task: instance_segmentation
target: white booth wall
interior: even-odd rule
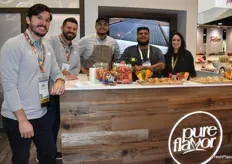
[[[126,0],[128,1],[122,0],[85,0],[85,35],[87,35],[95,32],[94,25],[96,20],[98,16],[98,7],[101,6],[127,7],[136,8],[162,9],[171,10],[175,10],[186,11],[186,20],[184,15],[178,15],[177,29],[185,36],[186,40],[187,48],[191,51],[193,55],[196,54],[196,36],[197,26],[198,4],[198,0],[177,0],[173,1],[167,0]],[[48,6],[52,8],[79,8],[79,0],[55,0],[57,1],[51,0],[29,0],[25,1],[21,0],[10,0],[6,1],[0,1],[0,8],[13,7],[29,7],[34,4],[39,3],[43,3]]]
[[[174,0],[176,1],[165,0],[159,1],[161,0],[126,0],[128,1],[122,0],[116,0],[118,1],[112,0],[85,0],[85,34],[87,35],[95,32],[95,20],[97,19],[98,15],[98,7],[101,6],[127,7],[136,8],[158,9],[175,10],[186,11],[186,18],[182,15],[178,15],[177,29],[180,32],[185,36],[186,40],[187,47],[192,53],[195,57],[196,51],[196,42],[197,20],[197,15],[198,1],[196,0]],[[187,26],[184,29],[183,26]]]

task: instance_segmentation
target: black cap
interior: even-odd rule
[[[145,30],[149,32],[149,28],[145,26],[141,26],[143,27],[138,27],[137,29],[137,33],[142,30]]]
[[[108,19],[105,17],[98,17],[96,21],[96,23],[101,22],[99,21],[103,20],[107,23],[108,23]]]

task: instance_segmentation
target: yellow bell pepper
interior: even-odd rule
[[[139,80],[143,80],[142,74],[139,70],[137,73],[136,71],[136,75]]]

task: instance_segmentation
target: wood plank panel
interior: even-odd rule
[[[103,159],[101,160],[92,160],[86,161],[76,162],[64,161],[64,164],[66,163],[69,164],[123,164],[123,163],[122,159]]]
[[[212,97],[214,96],[208,97],[204,96],[206,97],[184,97],[180,99],[181,98],[169,98],[168,104],[169,104],[168,108],[178,108],[187,110],[190,109],[207,110],[222,110],[222,108],[225,109],[231,109],[228,107],[231,107],[232,103],[231,98],[230,96]]]
[[[192,154],[189,156],[184,156],[181,154],[176,156],[177,159],[181,159],[181,160],[183,164],[188,163],[198,163],[200,162],[196,162],[199,158],[199,155],[193,154]],[[226,146],[220,148],[219,153],[218,151],[217,155],[221,155],[222,151],[225,155],[227,155],[231,154],[232,150],[231,152],[232,147],[227,145],[224,145]],[[209,162],[206,164],[219,164],[223,162],[230,163],[231,161],[232,160],[218,159],[214,158]],[[195,159],[193,160],[194,162],[189,162],[189,159]]]
[[[162,127],[158,129],[149,129],[149,141],[167,141],[169,137],[170,133],[172,129],[172,127]],[[232,142],[232,130],[231,125],[232,127],[232,122],[230,121],[221,121],[222,129],[223,129],[223,133],[224,137],[226,134],[229,138],[222,140],[225,141],[227,145],[228,143]],[[209,126],[216,125],[216,123],[214,122],[197,122],[193,125],[189,126],[186,127],[193,128],[197,128],[205,126]],[[183,129],[183,126],[177,126],[179,127],[175,129],[177,130],[173,133],[173,137],[176,138],[178,136],[180,136],[180,133],[176,133],[179,132]]]
[[[195,111],[206,111],[215,115],[221,123],[223,128],[223,141],[220,153],[228,153],[230,152],[226,145],[232,146],[232,117],[232,103],[231,99],[232,95],[232,87],[200,87],[190,88],[174,88],[142,89],[112,90],[88,90],[79,92],[75,91],[67,91],[61,98],[62,116],[61,120],[62,137],[62,150],[64,154],[64,163],[80,163],[84,164],[101,163],[137,164],[166,163],[173,163],[168,150],[168,140],[171,130],[175,124],[180,118],[189,113]],[[180,124],[173,135],[173,137],[180,135],[182,129],[188,127],[198,127],[215,125],[214,120],[204,115],[193,115]],[[138,134],[134,133],[127,133],[136,130]],[[215,160],[222,162],[227,160]]]
[[[139,142],[143,141],[148,140],[148,131],[147,129],[143,129],[141,130],[137,130],[117,131],[110,131],[96,132],[76,133],[63,133],[61,137],[62,137],[62,147],[67,146],[77,146],[88,145],[107,144],[118,144],[130,142]]]
[[[98,120],[94,119],[94,120],[88,118],[84,119],[83,118],[83,117],[71,115],[67,116],[63,116],[61,119],[61,126],[60,130],[64,133],[68,133],[73,132],[73,133],[78,132],[86,132],[103,131],[110,131],[111,129],[111,120],[104,120],[102,119]]]
[[[174,126],[174,125],[180,118],[184,116],[183,112],[178,114],[160,115],[141,116],[123,117],[118,117],[112,118],[112,130],[119,130],[138,129],[159,129],[163,127],[169,127]],[[189,125],[192,123],[194,125],[196,120],[200,120],[200,116],[198,115],[195,116],[190,118]]]
[[[139,143],[130,143],[106,145],[107,144],[101,145],[96,145],[74,146],[66,146],[63,148],[64,158],[64,163],[67,163],[75,161],[83,162],[88,161],[94,160],[94,159],[99,161],[107,159],[123,159],[123,163],[133,163],[135,158],[141,158],[140,162],[155,160],[162,158],[164,153],[167,154],[167,143],[163,142],[155,143],[157,142],[141,142]],[[154,154],[159,154],[162,156],[154,156]]]
[[[2,164],[2,162],[5,157],[4,155],[0,155],[0,164]]]

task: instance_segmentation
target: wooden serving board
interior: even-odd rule
[[[138,83],[142,85],[179,85],[184,83],[180,81],[174,82],[155,82],[157,83],[153,82],[155,83],[149,82],[135,81]]]
[[[228,83],[232,83],[232,80],[228,80],[226,79],[222,81],[208,81],[194,80],[192,79],[191,81],[204,84],[221,84]]]

